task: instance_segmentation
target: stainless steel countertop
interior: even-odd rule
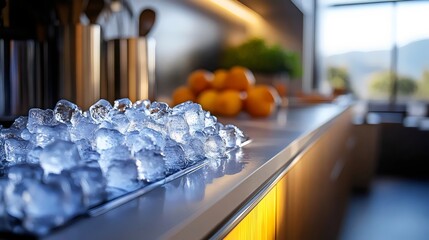
[[[331,123],[334,118],[344,111],[347,107],[331,104],[323,104],[310,106],[292,107],[280,110],[275,115],[268,119],[251,119],[243,115],[236,119],[219,119],[223,124],[234,124],[240,128],[252,139],[251,143],[243,147],[240,151],[234,152],[229,160],[210,164],[196,171],[174,180],[106,213],[96,217],[81,218],[69,225],[55,231],[42,239],[128,239],[200,239],[205,237],[226,220],[250,197],[281,168],[290,163],[295,156]]]

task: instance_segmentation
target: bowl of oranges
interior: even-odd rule
[[[227,117],[234,117],[238,115],[242,112],[245,112],[251,116],[260,118],[270,116],[275,110],[280,103],[281,99],[276,89],[269,85],[263,84],[255,84],[255,78],[253,74],[249,69],[239,66],[235,66],[228,70],[223,69],[219,69],[213,72],[202,69],[195,70],[189,74],[186,85],[183,85],[175,89],[172,96],[173,105],[188,101],[193,101],[199,103],[205,111],[209,111],[215,115]]]

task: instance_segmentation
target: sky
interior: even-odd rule
[[[363,51],[384,50],[391,49],[395,39],[399,47],[414,41],[429,38],[429,28],[427,24],[429,23],[429,1],[423,2],[407,2],[397,3],[396,10],[391,3],[385,4],[374,4],[344,7],[327,8],[323,8],[319,15],[321,24],[319,30],[320,47],[322,55],[330,55],[343,53],[353,51]]]

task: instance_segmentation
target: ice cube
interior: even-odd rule
[[[27,158],[27,154],[33,147],[33,145],[28,141],[18,138],[8,138],[10,139],[6,139],[4,143],[5,155],[7,161],[13,163],[21,163],[26,162]]]
[[[149,128],[143,128],[142,130],[141,128],[140,135],[146,137],[147,137],[151,139],[153,144],[157,147],[161,148],[162,149],[165,145],[165,137],[159,132]]]
[[[107,186],[110,188],[115,188],[124,190],[129,191],[135,190],[138,186],[138,173],[136,164],[135,160],[131,159],[125,160],[112,160],[105,174],[105,177],[107,181]]]
[[[191,165],[204,159],[205,159],[205,155],[204,146],[203,142],[200,139],[196,138],[192,138],[194,139],[190,139],[184,144],[182,144],[182,147],[185,153],[186,159],[187,159],[189,163],[187,164]]]
[[[202,110],[201,105],[188,101],[189,102],[185,102],[178,105],[173,108],[173,114],[176,115],[183,115],[183,116],[188,124],[190,129],[190,132],[201,131],[204,129],[205,125],[205,112]]]
[[[167,129],[165,126],[165,124],[161,124],[152,119],[146,119],[143,124],[138,128],[138,131],[143,132],[144,132],[144,129],[148,128],[153,130],[159,133],[164,136],[167,136]]]
[[[57,124],[59,125],[49,126],[40,126],[35,129],[35,137],[30,139],[30,140],[34,141],[33,143],[38,146],[44,147],[49,144],[57,140],[71,141],[70,140],[70,135],[66,125],[64,124]]]
[[[155,102],[152,102],[149,108],[149,112],[152,118],[156,120],[162,118],[170,113],[170,109],[167,103],[159,102],[153,101]]]
[[[130,123],[129,124],[127,131],[129,132],[139,130],[144,124],[148,117],[148,116],[143,112],[133,108],[126,111],[125,114]]]
[[[28,231],[39,234],[46,234],[51,228],[59,225],[65,222],[67,217],[63,208],[64,204],[63,191],[55,184],[46,184],[36,181],[26,181],[23,193],[22,194],[24,218],[23,223],[24,226]]]
[[[136,161],[139,177],[140,180],[144,180],[148,182],[154,182],[164,178],[166,173],[166,168],[164,160],[162,156],[159,152],[152,150],[142,150],[135,154]]]
[[[121,112],[125,112],[128,109],[132,107],[132,103],[130,99],[126,98],[121,98],[123,99],[118,99],[114,101],[114,109],[115,109]]]
[[[24,130],[22,129],[26,128],[28,120],[28,117],[21,116],[17,118],[16,118],[14,122],[11,126],[11,128],[17,129],[20,130]]]
[[[85,139],[92,141],[93,141],[94,137],[94,133],[98,130],[99,126],[89,119],[90,118],[80,117],[76,117],[74,122],[73,125],[69,125],[68,129],[70,133],[70,137],[72,141],[76,141],[80,140]]]
[[[58,101],[54,109],[54,113],[55,117],[56,120],[62,123],[68,124],[72,123],[73,119],[77,117],[82,114],[80,108],[75,104],[66,100],[63,99]]]
[[[35,136],[32,133],[31,134],[27,128],[25,128],[23,129],[22,130],[20,134],[20,137],[25,140],[29,141],[33,141],[33,139],[31,139]]]
[[[41,181],[43,176],[43,170],[40,165],[36,164],[17,164],[12,166],[7,170],[8,174],[7,176],[10,181],[19,182],[24,180],[25,179],[29,179]]]
[[[27,125],[27,129],[32,133],[34,133],[39,126],[53,126],[57,124],[59,124],[58,123],[54,116],[54,111],[50,109],[44,110],[36,108],[29,109],[29,113]]]
[[[131,151],[133,153],[135,153],[141,150],[146,149],[156,149],[156,146],[148,136],[142,135],[137,131],[133,131],[133,132],[127,134],[125,138],[126,138],[125,142],[127,146]]]
[[[212,158],[225,157],[225,154],[226,148],[224,140],[218,135],[211,135],[210,137],[209,135],[205,143],[205,150],[204,148],[207,157]]]
[[[78,166],[70,170],[71,177],[75,184],[80,186],[82,190],[83,194],[83,202],[86,207],[94,206],[102,202],[106,199],[107,195],[106,188],[106,181],[104,177],[100,168],[87,166]]]
[[[5,179],[0,179],[0,231],[8,231],[10,227],[8,222],[8,218],[5,204],[4,197],[4,190],[6,186],[7,182]]]
[[[169,175],[178,171],[185,168],[186,164],[186,157],[183,148],[176,142],[172,140],[168,140],[166,145],[163,150],[164,161],[165,161],[167,175]]]
[[[111,148],[115,146],[120,145],[124,142],[124,136],[118,131],[114,129],[110,129],[103,128],[99,129],[95,132],[95,146],[98,152]]]
[[[169,137],[175,141],[180,143],[184,143],[187,137],[188,139],[189,137],[189,127],[185,119],[180,115],[173,115],[168,117],[168,121],[166,125]]]
[[[132,155],[130,151],[127,146],[122,145],[118,145],[111,148],[101,151],[99,162],[100,166],[104,173],[108,171],[107,170],[113,160],[126,160],[132,158]]]
[[[72,179],[69,171],[62,171],[61,174],[49,174],[44,177],[44,183],[50,185],[58,189],[60,189],[62,197],[62,210],[66,218],[70,218],[76,216],[76,215],[84,212],[83,195],[82,189],[80,185],[74,183]]]
[[[125,134],[127,131],[130,124],[130,120],[128,118],[123,112],[115,111],[111,111],[109,114],[109,120],[112,124],[113,128],[119,131],[120,133]]]
[[[149,110],[151,103],[151,101],[147,99],[143,100],[140,100],[135,102],[132,107],[133,107],[133,109],[144,112],[144,113],[149,114]]]
[[[101,99],[98,101],[89,108],[89,114],[92,119],[97,123],[99,123],[106,120],[111,109],[112,109],[112,106],[107,100]]]
[[[82,139],[75,142],[77,149],[78,147],[79,154],[82,160],[85,162],[96,160],[98,160],[100,156],[100,154],[94,150],[92,148],[91,143],[89,140],[85,139]]]
[[[219,130],[219,134],[225,142],[225,146],[228,148],[233,148],[237,147],[238,143],[236,132],[235,128],[231,125],[227,125],[225,126]]]
[[[41,161],[39,160],[43,149],[42,147],[33,147],[27,154],[27,162],[33,164],[37,164]]]
[[[81,160],[80,157],[79,152],[75,144],[71,142],[60,140],[58,140],[50,144],[45,147],[40,155],[40,163],[46,174],[51,173],[59,174],[63,170],[69,169],[79,164]]]
[[[24,205],[23,193],[25,192],[27,182],[30,182],[35,180],[26,179],[17,182],[13,181],[8,181],[7,185],[5,186],[4,193],[4,199],[6,207],[6,210],[8,214],[16,218],[21,219],[24,215],[23,209]]]
[[[231,126],[235,129],[237,140],[237,146],[241,146],[241,144],[242,144],[248,140],[248,138],[244,133],[242,130],[237,127],[233,125],[229,125]]]
[[[205,118],[204,123],[205,127],[211,127],[215,125],[217,121],[217,118],[214,116],[209,113],[211,112],[206,112],[205,114]]]

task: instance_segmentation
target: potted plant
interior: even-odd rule
[[[286,85],[289,79],[295,79],[301,76],[301,64],[299,55],[295,52],[287,50],[278,45],[269,46],[262,38],[252,38],[237,46],[227,48],[222,57],[221,62],[221,66],[224,68],[230,68],[237,65],[245,67],[251,70],[255,75],[257,83],[273,84],[277,89],[282,97],[286,97]]]

